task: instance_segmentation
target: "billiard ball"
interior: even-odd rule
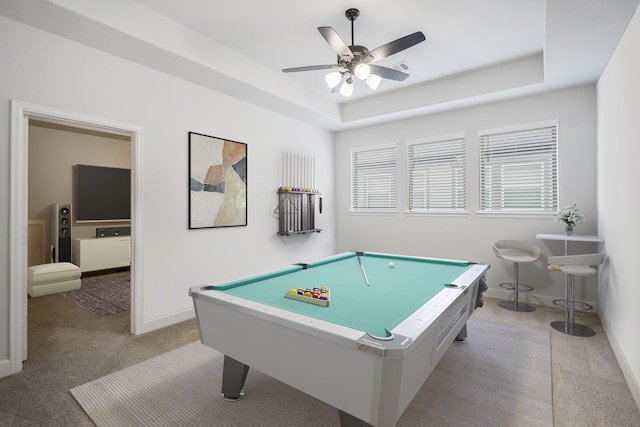
[[[390,267],[388,268],[393,268],[395,264],[393,262],[389,262],[388,266]]]

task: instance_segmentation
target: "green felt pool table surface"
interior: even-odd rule
[[[355,251],[308,264],[306,268],[296,266],[275,272],[227,283],[213,288],[227,294],[362,331],[378,337],[388,336],[391,330],[470,268],[470,263],[466,262],[363,252],[360,258],[369,281],[367,285]],[[291,289],[320,287],[325,286],[330,287],[330,305],[325,307],[286,298],[283,294]],[[390,262],[394,263],[393,267],[388,266]]]

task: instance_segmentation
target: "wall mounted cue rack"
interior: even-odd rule
[[[319,213],[322,213],[322,198],[318,197],[322,194],[315,190],[284,187],[280,187],[278,191],[278,206],[276,210],[279,222],[279,229],[278,234],[283,236],[312,233],[323,231],[320,229],[315,228],[315,216],[316,196],[319,200]]]

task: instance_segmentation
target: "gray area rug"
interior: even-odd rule
[[[93,277],[85,278],[81,279],[81,289],[62,293],[61,295],[99,317],[107,316],[130,310],[130,271],[122,272]]]
[[[245,388],[246,396],[238,402],[226,402],[220,396],[223,355],[196,342],[72,389],[71,393],[97,426],[324,426],[339,426],[338,412],[332,407],[256,370],[250,370]],[[548,331],[538,331],[497,321],[473,318],[468,322],[469,337],[466,343],[454,342],[396,425],[409,427],[546,426],[553,426],[551,382],[550,337]]]

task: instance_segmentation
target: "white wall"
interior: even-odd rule
[[[636,12],[597,86],[598,108],[598,207],[599,216],[598,229],[604,238],[608,261],[602,274],[599,292],[601,317],[611,343],[619,360],[636,401],[640,407],[640,342],[638,328],[640,324],[640,289],[636,267],[640,254],[640,193],[638,189],[640,181],[640,169],[637,164],[640,157],[640,135],[637,130],[640,117],[640,30],[640,11]]]
[[[576,234],[596,234],[596,102],[594,85],[537,96],[430,116],[378,126],[338,133],[336,139],[336,152],[337,242],[338,250],[367,250],[459,259],[490,263],[491,267],[488,275],[489,295],[505,297],[498,283],[510,281],[513,273],[512,266],[496,259],[491,248],[492,242],[499,239],[514,239],[527,241],[540,246],[545,256],[537,265],[523,265],[520,270],[520,282],[529,283],[536,289],[530,294],[522,292],[523,299],[538,303],[550,304],[551,299],[564,297],[564,281],[562,276],[546,270],[546,255],[561,255],[565,249],[562,243],[536,240],[536,233],[564,233],[563,224],[553,220],[553,215],[519,217],[492,215],[479,215],[479,169],[477,133],[479,129],[486,129],[559,119],[559,193],[561,206],[576,202],[588,221],[577,226]],[[408,140],[460,133],[466,132],[467,202],[468,214],[453,216],[406,214],[406,167],[404,142]],[[387,215],[350,214],[350,148],[397,142],[399,149],[398,213]],[[575,292],[579,299],[597,303],[597,293],[595,280]],[[574,244],[569,248],[573,252],[596,251],[595,244]]]
[[[297,261],[317,258],[335,253],[335,218],[333,212],[334,165],[334,141],[331,133],[193,84],[4,18],[0,16],[0,130],[0,175],[0,258],[0,364],[8,359],[9,277],[10,143],[9,139],[10,99],[17,100],[143,127],[142,158],[142,192],[143,220],[135,226],[142,227],[142,259],[138,260],[143,282],[143,322],[148,323],[190,310],[193,305],[187,292],[191,286],[271,269]],[[188,131],[248,143],[248,227],[188,230]],[[280,237],[276,235],[278,223],[273,213],[276,206],[283,151],[312,155],[316,160],[317,187],[324,193],[324,213],[318,217],[317,224],[324,232],[304,236]]]

